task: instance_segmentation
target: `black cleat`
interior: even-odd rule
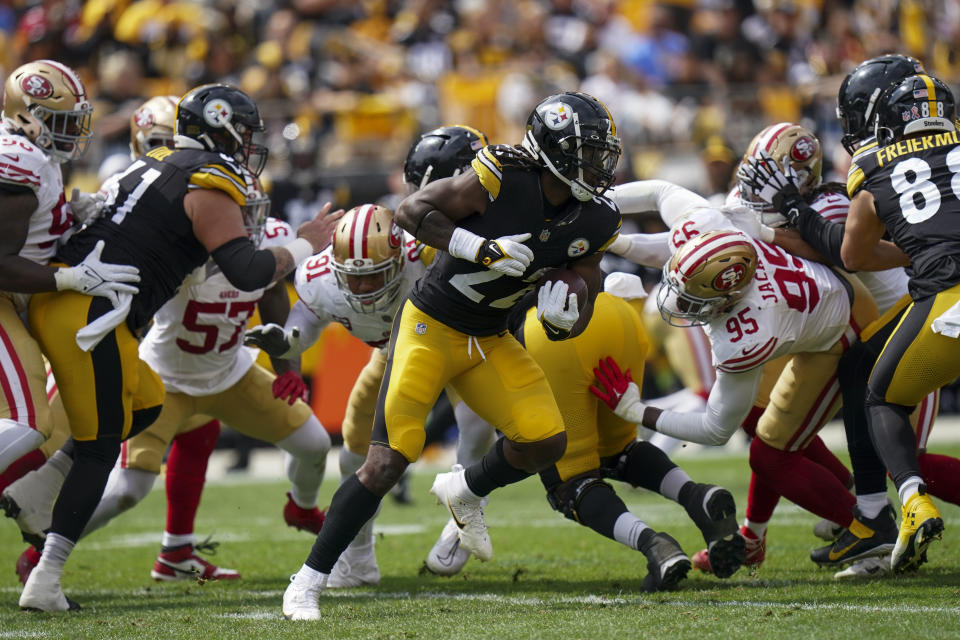
[[[675,589],[680,581],[684,579],[691,568],[691,562],[675,539],[665,533],[656,533],[643,552],[647,559],[648,574],[644,579],[642,585],[642,591],[652,592]]]
[[[893,510],[889,505],[885,505],[882,511],[873,519],[864,518],[858,507],[854,507],[854,521],[842,533],[832,545],[828,545],[813,550],[810,555],[811,560],[820,566],[831,567],[841,566],[868,557],[885,555],[891,553],[897,540],[898,530]]]
[[[707,554],[712,572],[721,579],[730,577],[743,565],[745,558],[745,540],[738,533],[735,502],[731,493],[722,487],[706,484],[697,484],[692,497],[688,502],[687,510],[688,514],[701,531],[707,546]]]

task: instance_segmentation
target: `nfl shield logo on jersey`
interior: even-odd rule
[[[415,327],[415,331],[418,335],[422,335],[426,333],[427,329],[427,325],[422,322],[417,322]]]
[[[589,242],[584,238],[577,238],[570,243],[567,252],[569,257],[574,258],[586,253],[589,248]]]
[[[539,241],[541,242],[545,242],[549,239],[550,235],[550,230],[548,229],[543,229],[540,234],[539,237]]]

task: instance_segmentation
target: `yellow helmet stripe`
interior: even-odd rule
[[[484,147],[488,146],[489,143],[485,135],[477,129],[467,125],[459,125],[451,125],[453,126],[465,129],[469,131],[478,137]]]
[[[924,74],[920,74],[919,77],[923,80],[927,90],[929,110],[929,117],[938,117],[937,108],[936,109],[937,102],[936,89],[930,76]]]

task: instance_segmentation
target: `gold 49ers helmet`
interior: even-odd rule
[[[756,135],[748,146],[744,159],[757,156],[762,152],[769,154],[779,164],[785,157],[797,174],[798,189],[802,195],[819,186],[822,178],[822,153],[820,143],[814,134],[803,126],[788,121],[769,126]],[[786,218],[765,202],[752,200],[749,195],[750,191],[740,184],[739,189],[741,202],[760,216],[761,222],[769,227],[780,227],[787,223]]]
[[[131,117],[130,126],[130,146],[132,159],[135,159],[154,148],[162,146],[174,147],[174,130],[176,118],[176,106],[179,98],[175,96],[157,96],[148,100],[136,110]]]
[[[690,326],[707,324],[714,318],[727,310],[742,298],[756,270],[757,254],[753,245],[743,233],[730,230],[708,232],[695,237],[683,245],[664,266],[662,279],[657,297],[658,307],[664,320],[674,326]]]
[[[42,149],[56,162],[63,163],[83,155],[92,134],[91,124],[93,108],[89,102],[82,82],[77,74],[69,67],[53,60],[39,60],[22,65],[14,70],[7,79],[4,89],[3,123],[13,131],[21,133]]]
[[[358,312],[369,313],[387,311],[398,295],[403,264],[403,232],[394,222],[393,212],[379,205],[365,204],[349,210],[340,220],[334,235],[332,265],[338,285],[353,310]]]

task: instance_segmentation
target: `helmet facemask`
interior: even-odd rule
[[[254,180],[254,184],[248,190],[245,203],[241,208],[244,225],[247,234],[256,247],[262,240],[266,221],[271,211],[271,199],[264,193],[258,180]]]
[[[685,291],[683,286],[669,270],[670,262],[664,265],[662,280],[657,295],[657,304],[663,319],[672,326],[681,327],[703,326],[738,302],[742,298],[744,291],[735,291],[728,295],[706,298],[699,297]]]
[[[58,163],[65,163],[83,155],[92,136],[92,106],[86,104],[72,111],[56,111],[39,104],[29,105],[28,110],[38,123],[41,131],[34,140],[40,147]]]

